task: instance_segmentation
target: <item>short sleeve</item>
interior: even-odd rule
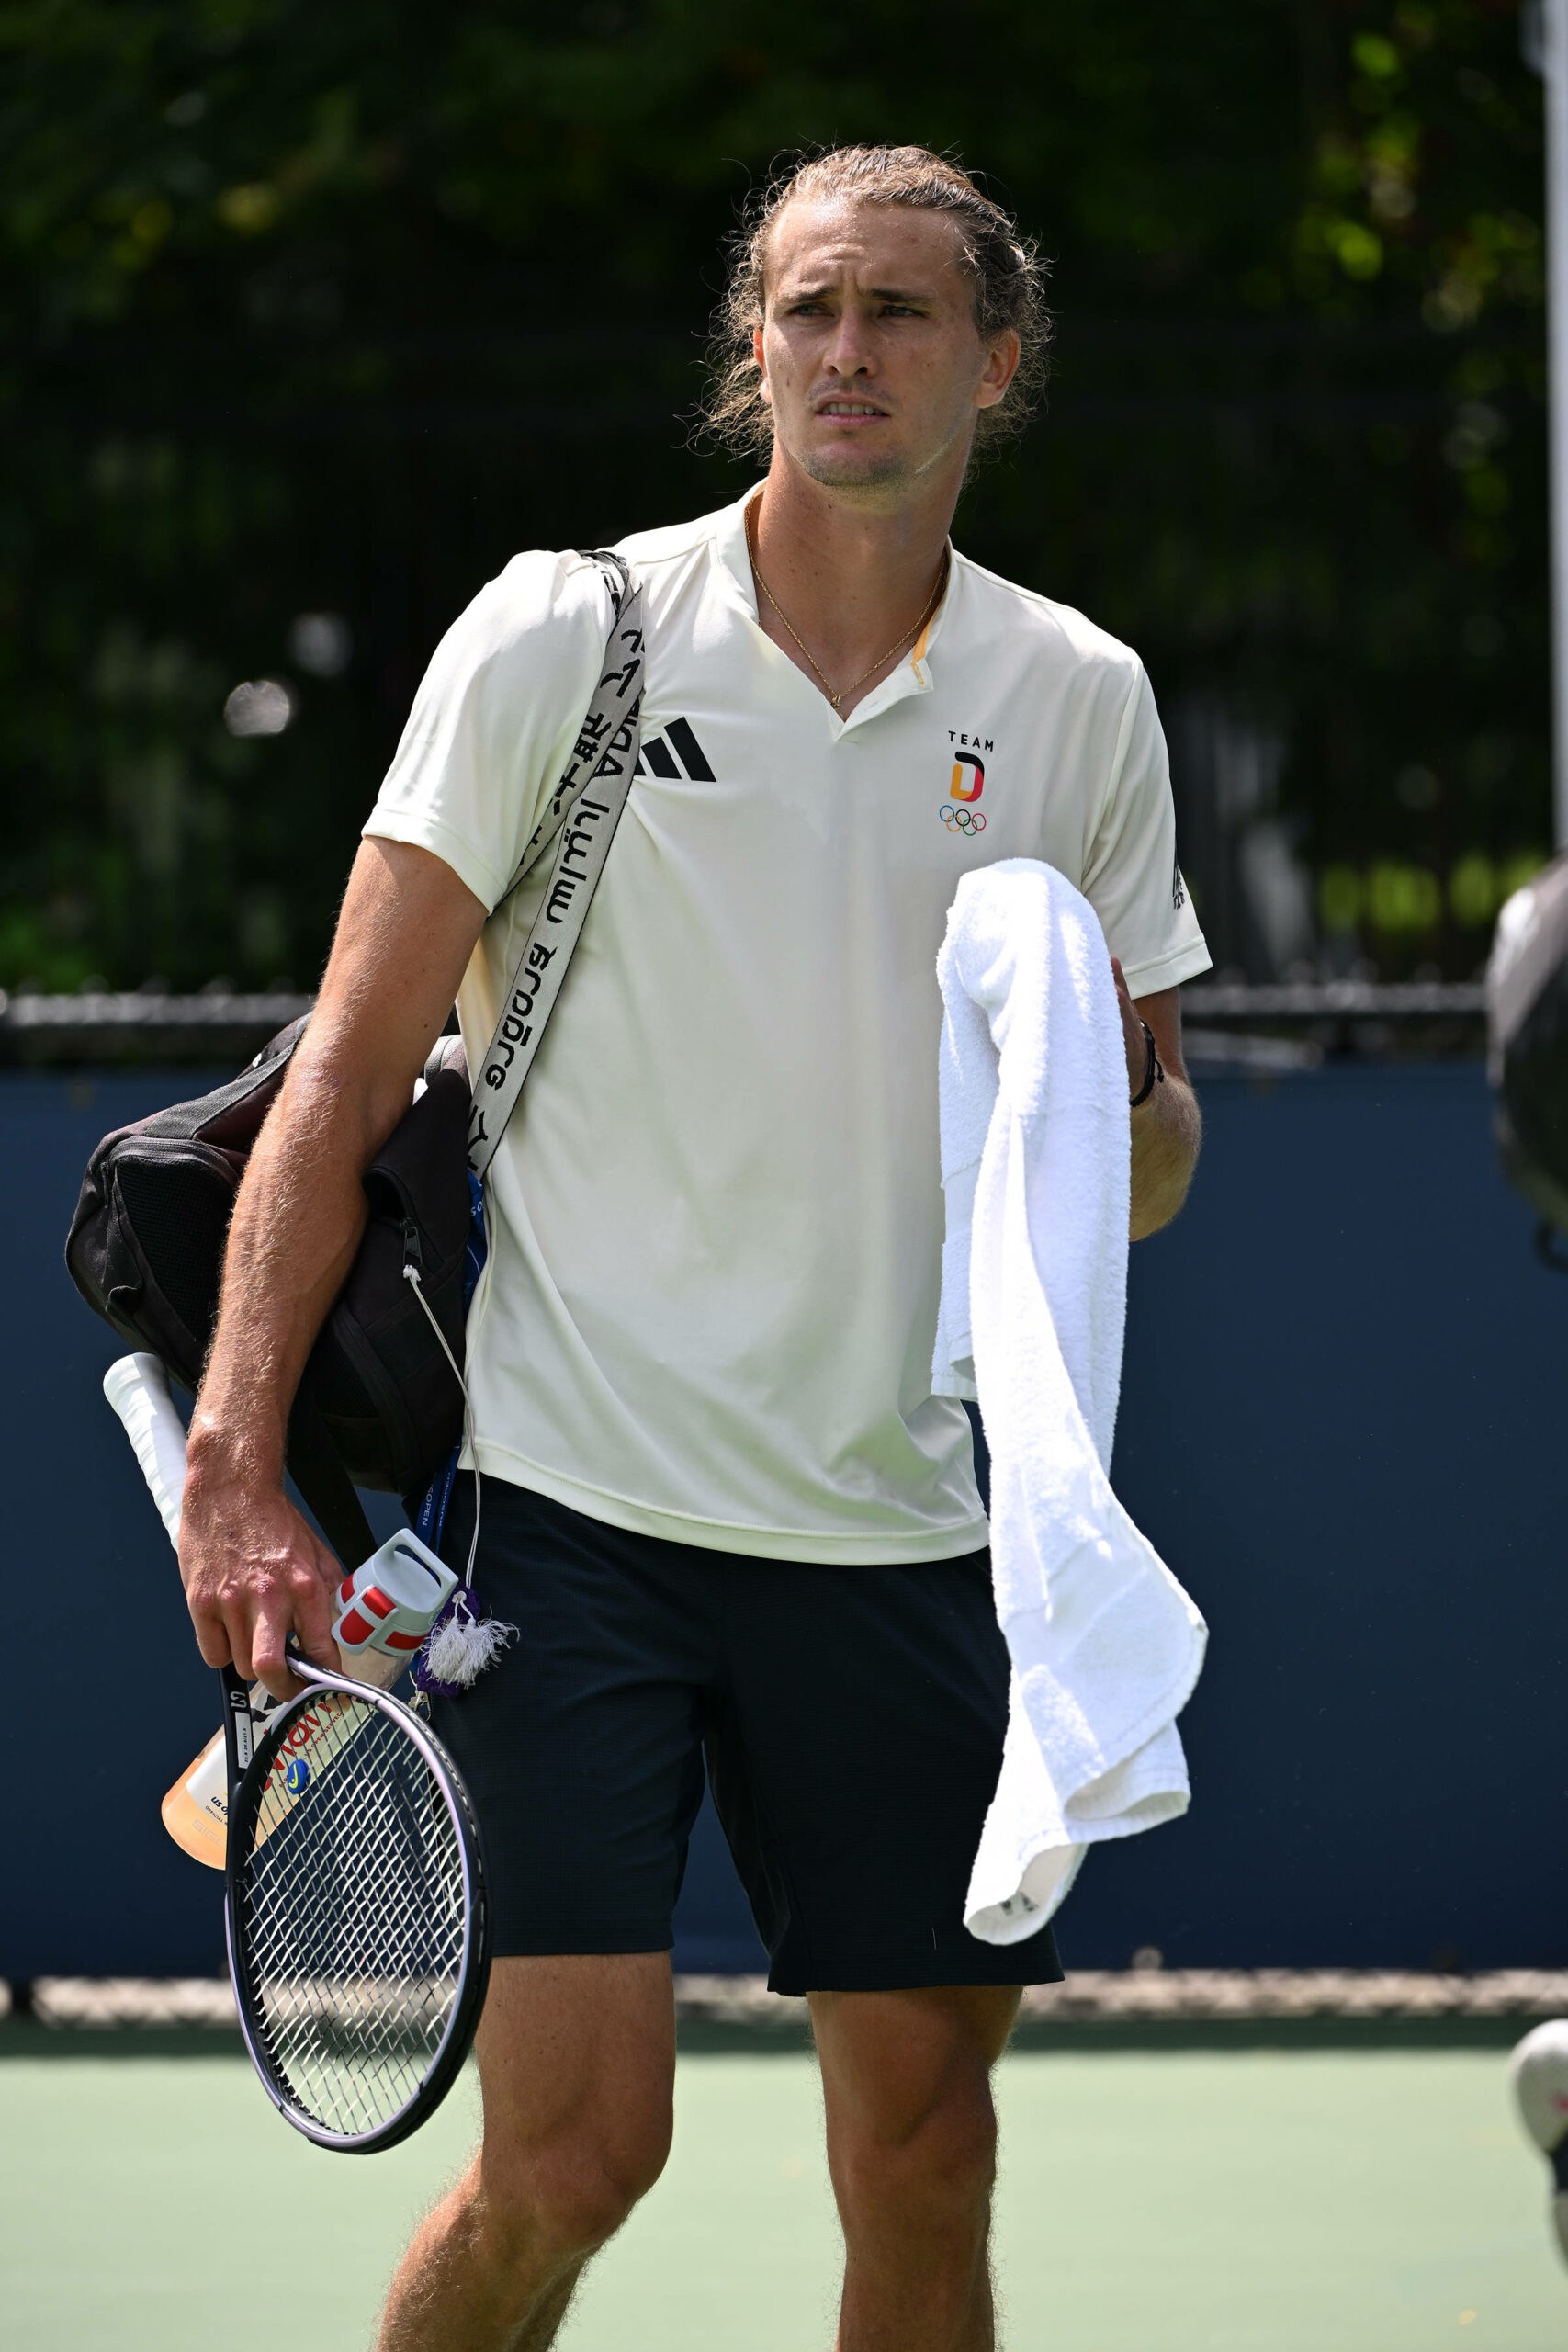
[[[1166,744],[1147,675],[1139,663],[1122,716],[1108,792],[1089,848],[1082,888],[1100,921],[1111,951],[1122,960],[1130,993],[1137,999],[1175,986],[1211,967],[1210,956],[1178,863],[1174,807]]]
[[[491,912],[510,886],[544,802],[563,772],[600,672],[610,613],[608,593],[598,567],[579,555],[541,553],[520,555],[476,597],[441,640],[417,693],[406,728],[363,835],[412,843],[442,858]]]

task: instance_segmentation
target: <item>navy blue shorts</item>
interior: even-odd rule
[[[434,1703],[434,1724],[457,1758],[480,1814],[495,1909],[497,1955],[667,1951],[689,1840],[706,1778],[780,1993],[1054,1982],[1063,1974],[1051,1929],[1001,1950],[977,1941],[962,1925],[962,1901],[1000,1763],[1010,1673],[984,1551],[931,1564],[851,1566],[784,1562],[674,1544],[597,1522],[525,1488],[486,1479],[476,1590],[521,1635],[466,1694]],[[442,1550],[461,1567],[472,1531],[473,1479],[464,1476],[455,1490]]]

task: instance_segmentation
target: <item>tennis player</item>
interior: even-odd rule
[[[650,651],[641,766],[558,1013],[489,1179],[492,1246],[468,1336],[482,1507],[476,1591],[519,1635],[472,1690],[435,1712],[479,1804],[493,1873],[499,1956],[478,2044],[485,2108],[481,2153],[420,2230],[389,2292],[381,2352],[496,2352],[552,2343],[582,2267],[659,2176],[671,2140],[671,1917],[705,1770],[781,1992],[809,1997],[845,2255],[839,2352],[978,2352],[995,2343],[987,2246],[995,2138],[989,2080],[1025,1984],[1060,1977],[1052,1932],[999,1951],[967,1935],[960,1907],[1000,1756],[1009,1684],[963,1408],[928,1393],[941,1258],[935,956],[960,876],[1010,854],[1047,860],[1089,896],[1117,961],[1132,1114],[1134,1235],[1175,1215],[1195,1165],[1200,1117],[1181,1064],[1177,989],[1209,961],[1177,866],[1166,748],[1137,658],[1075,612],[986,572],[952,548],[947,533],[976,446],[1019,424],[1042,375],[1046,324],[1038,265],[1009,219],[960,170],[920,149],[841,148],[776,184],[736,246],[714,421],[766,455],[765,478],[739,504],[624,543],[648,594]],[[288,1629],[325,1656],[336,1566],[283,1496],[284,1423],[299,1369],[363,1229],[362,1171],[396,1120],[456,993],[471,1061],[481,1052],[542,883],[499,903],[596,684],[607,615],[600,571],[579,556],[527,553],[483,591],[439,646],[356,856],[316,1014],[239,1195],[218,1335],[194,1425],[180,1555],[203,1654],[285,1690]],[[472,1478],[460,1481],[445,1548],[467,1556]]]

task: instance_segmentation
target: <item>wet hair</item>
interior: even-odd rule
[[[1052,322],[1043,298],[1047,266],[1010,217],[954,163],[919,146],[846,145],[808,153],[782,169],[752,198],[729,243],[728,284],[715,317],[709,356],[710,385],[700,420],[707,434],[738,456],[768,456],[773,443],[772,417],[761,390],[751,335],[764,317],[766,265],[773,231],[784,209],[796,198],[892,205],[942,212],[957,227],[973,288],[976,327],[985,342],[1010,329],[1021,340],[1020,364],[1003,401],[978,413],[975,447],[996,447],[1022,431],[1046,381]]]

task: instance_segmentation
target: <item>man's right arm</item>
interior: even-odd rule
[[[178,1557],[202,1657],[262,1679],[279,1696],[297,1687],[283,1660],[288,1632],[297,1629],[307,1654],[331,1664],[332,1596],[343,1568],[288,1501],[282,1486],[288,1414],[313,1341],[354,1261],[367,1216],[363,1173],[412,1101],[413,1084],[448,1013],[487,910],[443,861],[413,845],[371,838],[355,857],[316,1009],[251,1158],[230,1226],[219,1323],[193,1420]]]

